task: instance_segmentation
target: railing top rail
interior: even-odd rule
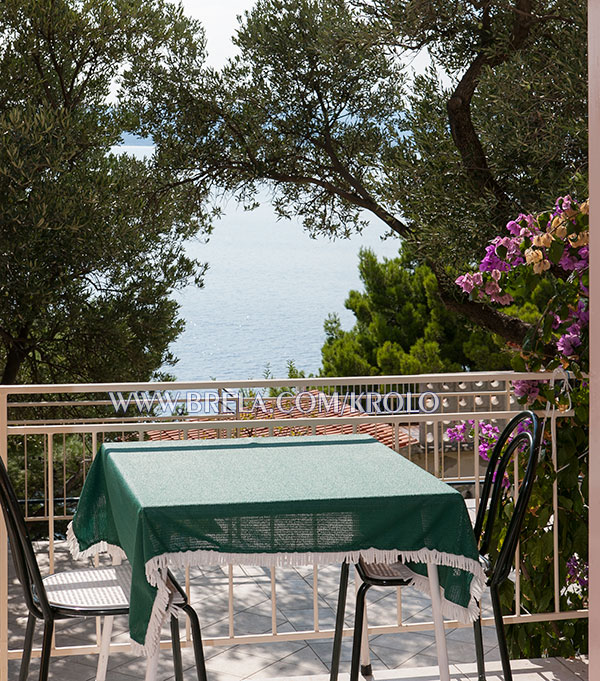
[[[284,419],[205,420],[201,421],[119,422],[35,425],[8,425],[7,430],[9,435],[66,433],[166,431],[171,430],[224,430],[241,429],[254,430],[268,428],[286,428],[291,429],[309,426],[325,426],[330,427],[344,425],[381,424],[415,425],[419,423],[473,420],[509,420],[521,410],[510,411],[452,412],[385,414],[375,415],[364,413],[359,416],[313,417]],[[556,416],[565,417],[573,416],[575,412],[571,411],[557,412]],[[541,410],[536,412],[542,418],[546,413]]]
[[[223,387],[242,389],[260,387],[290,387],[348,385],[368,385],[399,384],[491,381],[540,380],[549,379],[565,374],[561,372],[521,372],[503,371],[468,372],[387,376],[323,377],[264,379],[155,382],[104,383],[72,384],[44,384],[0,385],[0,394],[10,395],[31,394],[101,393],[114,391],[157,390],[182,390],[207,389]]]
[[[109,399],[87,400],[82,400],[72,401],[66,400],[58,401],[41,399],[36,401],[9,402],[8,405],[11,409],[43,407],[71,407],[76,406],[80,407],[99,406],[114,406],[114,402]],[[445,390],[439,394],[446,398],[458,398],[479,395],[487,397],[502,396],[506,394],[506,387],[499,386],[498,388],[481,390],[476,386],[461,391]],[[178,403],[185,404],[187,400],[184,394],[172,399],[172,403]],[[262,398],[265,403],[270,402],[275,402],[278,397],[269,395],[263,395]],[[411,393],[414,396],[418,396],[422,393],[418,390]],[[421,392],[429,392],[427,389]]]

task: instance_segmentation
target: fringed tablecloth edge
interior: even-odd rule
[[[424,548],[416,551],[388,550],[372,548],[358,551],[330,552],[248,553],[226,553],[204,550],[163,553],[148,560],[145,565],[145,572],[148,582],[157,588],[157,593],[146,632],[144,645],[131,639],[132,650],[135,654],[149,656],[155,653],[160,642],[160,631],[168,615],[176,611],[170,601],[171,594],[167,586],[165,577],[167,568],[181,568],[206,565],[241,565],[271,567],[293,567],[311,565],[331,565],[345,562],[356,563],[361,557],[368,563],[396,563],[399,558],[405,562],[428,563],[460,569],[473,575],[470,587],[470,599],[468,607],[461,606],[446,599],[442,591],[442,613],[448,618],[464,622],[474,621],[479,615],[479,602],[485,586],[485,574],[478,560],[463,556]],[[124,551],[118,546],[101,541],[82,551],[70,522],[67,531],[67,541],[69,549],[74,558],[88,558],[104,552],[119,558],[126,558]],[[411,571],[415,588],[430,595],[429,581],[427,577]]]
[[[479,601],[485,587],[486,577],[478,560],[463,556],[425,548],[414,551],[371,549],[345,552],[308,552],[270,553],[226,553],[204,550],[165,553],[148,560],[145,566],[146,576],[150,584],[158,587],[161,580],[160,574],[168,567],[174,569],[198,566],[221,565],[240,565],[284,568],[311,565],[332,565],[344,562],[355,563],[361,558],[368,563],[395,563],[400,559],[405,562],[428,563],[460,569],[473,575],[470,586],[470,598],[468,607],[461,606],[446,599],[442,591],[442,610],[445,617],[466,623],[475,620],[479,615]],[[414,586],[421,591],[430,595],[429,582],[428,577],[420,575],[411,571],[414,581]]]
[[[83,550],[81,548],[78,540],[73,529],[73,521],[70,521],[67,530],[67,545],[71,554],[74,559],[84,559],[94,557],[99,554],[106,553],[112,557],[117,559],[124,560],[127,558],[125,553],[121,547],[104,541],[100,541]]]

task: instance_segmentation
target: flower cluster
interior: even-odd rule
[[[493,449],[498,439],[500,432],[499,428],[491,423],[479,422],[479,454],[482,459],[488,461],[490,457],[490,453]],[[446,437],[451,441],[464,442],[469,438],[473,438],[475,433],[475,421],[471,419],[466,422],[460,423],[453,428],[446,429]]]
[[[473,420],[469,420],[469,427],[465,421],[460,423],[454,428],[447,428],[446,433],[447,438],[451,441],[463,442],[466,441],[467,437],[472,434],[474,422]]]
[[[479,446],[478,450],[479,456],[484,460],[488,462],[501,433],[499,427],[490,423],[483,422],[479,422]],[[463,442],[467,441],[467,438],[474,439],[475,431],[475,421],[471,419],[465,422],[461,422],[454,427],[447,428],[446,432],[446,436],[450,441]],[[530,419],[526,419],[518,424],[517,433],[525,432],[531,425]],[[508,476],[505,472],[502,484],[505,488],[510,488],[510,481]],[[506,444],[510,443],[514,437],[510,436]]]
[[[588,563],[581,559],[575,552],[567,562],[567,574],[566,581],[568,585],[574,585],[582,589],[588,589]]]
[[[533,381],[520,380],[522,381],[514,381],[513,386],[514,393],[517,398],[520,398],[527,405],[533,404],[538,398],[540,394],[540,381],[531,380]]]
[[[581,345],[583,332],[588,327],[589,321],[589,312],[587,302],[580,299],[577,304],[577,307],[569,310],[569,314],[565,320],[561,320],[559,316],[555,315],[555,323],[557,328],[566,327],[563,334],[559,339],[556,346],[563,356],[568,357],[576,354],[576,349]]]
[[[523,214],[508,223],[506,228],[510,236],[497,237],[490,242],[476,272],[463,274],[456,279],[456,284],[473,299],[485,300],[504,306],[514,303],[522,305],[531,302],[532,292],[538,284],[540,275],[548,274],[562,289],[544,314],[552,316],[548,325],[543,317],[535,328],[544,343],[554,345],[558,351],[557,361],[574,359],[581,355],[583,339],[587,337],[587,329],[589,321],[588,300],[589,240],[589,200],[577,205],[569,195],[558,198],[553,210],[535,216]],[[540,392],[534,384],[514,385],[518,396],[532,404]]]
[[[561,529],[561,552],[564,557],[561,569],[566,581],[560,587],[561,609],[586,607],[588,587],[588,546],[586,528],[588,523],[589,487],[581,482],[588,476],[589,454],[589,382],[586,375],[589,370],[589,200],[581,203],[563,195],[547,212],[519,216],[506,224],[506,232],[489,243],[478,266],[456,278],[456,284],[473,300],[509,307],[505,314],[519,316],[528,327],[511,357],[512,368],[518,372],[556,371],[564,377],[548,381],[513,381],[514,394],[521,404],[534,405],[538,410],[545,404],[554,406],[566,417],[556,420],[556,427],[543,431],[542,450],[545,455],[539,457],[536,479],[529,505],[532,512],[524,516],[524,532],[529,539],[521,545],[520,563],[532,579],[521,583],[530,603],[552,602],[554,596],[553,561],[548,544],[549,530],[557,521]],[[560,655],[564,645],[573,654],[587,644],[585,627],[575,620],[572,632],[560,640]],[[495,428],[488,424],[478,435],[479,455],[488,459],[495,443]],[[471,421],[447,430],[447,438],[462,442],[475,435],[475,423]],[[508,466],[502,483],[508,487],[521,471]],[[537,640],[552,640],[551,629],[541,625],[528,625],[543,634]],[[502,538],[510,518],[502,516],[494,533]],[[524,631],[517,625],[510,633],[513,645]],[[559,508],[555,514],[551,505],[555,488],[558,492]],[[550,438],[557,454],[557,460],[550,456]],[[521,437],[524,449],[528,446],[528,438]]]
[[[500,434],[500,429],[496,426],[490,423],[480,422],[479,427],[479,436],[480,440],[479,447],[479,453],[480,457],[487,461],[488,461]]]
[[[521,239],[522,235],[521,234],[511,237],[496,237],[486,248],[486,255],[480,263],[479,268],[481,272],[508,271],[522,264],[524,261],[520,248]],[[529,234],[529,230],[524,230]]]
[[[488,295],[492,301],[505,305],[512,302],[512,297],[506,293],[500,296],[501,287],[499,283],[503,274],[523,265],[530,265],[535,274],[540,274],[550,269],[554,265],[565,273],[574,271],[581,272],[589,268],[589,230],[584,227],[578,217],[589,215],[589,200],[576,207],[569,195],[558,199],[554,210],[551,214],[543,213],[536,217],[522,214],[515,220],[509,222],[506,227],[511,236],[495,237],[486,248],[486,254],[480,264],[478,273],[461,275],[455,282],[469,295],[475,290],[481,299]],[[484,278],[480,273],[490,273],[490,278]]]
[[[491,301],[504,305],[510,304],[513,300],[512,296],[507,293],[502,294],[498,283],[501,277],[501,270],[494,268],[491,272],[491,280],[487,281],[480,291],[480,297],[485,297],[484,294],[489,296]],[[467,273],[458,277],[455,282],[466,292],[470,293],[476,288],[481,287],[484,283],[483,276],[479,271],[473,274]]]

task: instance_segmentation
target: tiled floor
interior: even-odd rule
[[[205,645],[209,681],[234,681],[268,679],[295,681],[327,681],[332,639],[320,639],[240,645],[225,647]],[[406,680],[433,681],[438,678],[434,631],[417,631],[412,633],[384,634],[370,638],[371,661],[376,681]],[[236,634],[260,634],[271,630],[271,577],[267,568],[234,568],[235,596],[234,603]],[[277,569],[277,631],[281,633],[311,630],[313,623],[312,568]],[[192,573],[191,600],[199,615],[205,639],[228,635],[227,605],[228,583],[226,568],[214,567]],[[582,661],[540,660],[513,662],[515,681],[570,681],[587,678],[587,667]],[[472,629],[467,627],[447,631],[448,650],[452,669],[452,681],[475,680],[475,656]],[[90,681],[95,678],[96,656],[55,657],[51,663],[51,679],[58,681]],[[339,568],[323,568],[318,572],[319,624],[321,629],[332,629],[334,622]],[[395,622],[395,589],[372,589],[369,593],[368,613],[370,625],[389,624]],[[145,661],[125,652],[111,655],[107,681],[131,681],[144,678]],[[12,577],[9,595],[9,644],[11,648],[21,647],[26,620],[21,591]],[[94,643],[96,634],[95,620],[74,621],[57,624],[57,645]],[[402,610],[405,623],[431,621],[429,599],[412,588],[402,589]],[[489,681],[500,681],[497,643],[494,629],[485,627],[484,646]],[[158,680],[174,681],[170,651],[164,651],[160,660]],[[349,638],[343,642],[340,681],[348,681],[351,642]],[[116,618],[113,640],[128,641],[126,618]],[[195,679],[192,650],[183,649],[185,679]],[[73,564],[64,546],[57,548],[57,570]],[[354,606],[354,589],[349,589],[345,626],[351,626]],[[9,681],[18,679],[18,661],[9,661]],[[489,604],[484,603],[484,615],[490,612]],[[37,665],[35,659],[32,663],[31,678]],[[34,644],[39,646],[41,642],[39,634]]]
[[[540,659],[538,660],[514,660],[511,665],[514,681],[579,681],[588,679],[588,668],[585,660]],[[401,668],[396,670],[376,672],[372,681],[439,681],[438,667],[422,667],[420,668]],[[451,665],[451,681],[477,681],[477,676],[474,664]],[[487,681],[503,681],[500,662],[493,662],[486,665],[486,671]],[[281,679],[277,681],[329,681],[329,677],[325,675],[317,676],[298,676]],[[339,676],[339,681],[348,681],[348,674]]]

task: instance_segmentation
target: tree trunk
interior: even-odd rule
[[[13,341],[8,352],[2,376],[0,383],[6,385],[16,384],[19,370],[28,353],[28,349],[27,344],[21,341]]]

